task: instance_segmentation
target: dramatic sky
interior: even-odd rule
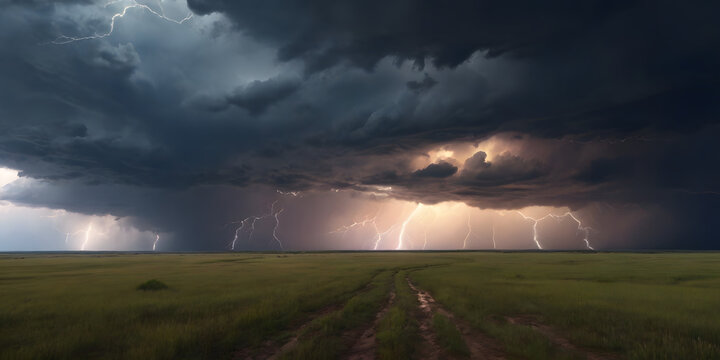
[[[713,1],[533,1],[529,0],[427,1],[265,0],[0,0],[0,250],[154,250],[473,249],[720,249],[717,215],[720,205],[720,3]]]

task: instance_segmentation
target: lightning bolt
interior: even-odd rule
[[[240,226],[236,228],[233,239],[231,243],[231,250],[235,250],[235,247],[239,237],[239,235],[245,228],[247,224],[250,224],[250,229],[249,236],[248,240],[250,240],[254,231],[254,222],[261,218],[256,216],[251,216],[246,218],[239,222]]]
[[[68,244],[71,239],[76,235],[81,233],[85,233],[87,231],[85,230],[77,230],[79,231],[71,232],[65,232],[65,244]]]
[[[373,250],[377,250],[381,241],[383,240],[386,235],[392,231],[395,227],[395,224],[386,230],[381,232],[378,227],[377,222],[377,212],[374,216],[360,221],[355,221],[351,224],[342,226],[335,230],[330,232],[330,234],[341,233],[343,238],[348,232],[355,230],[363,228],[367,226],[372,225],[375,232],[375,236],[373,238]]]
[[[284,210],[285,209],[280,209],[280,210],[274,213],[275,225],[272,233],[273,237],[278,244],[280,248],[281,251],[284,250],[282,242],[280,240],[277,235],[277,229],[278,229],[280,225],[279,216]]]
[[[279,214],[285,210],[281,209],[276,212],[275,208],[279,200],[275,200],[272,204],[269,213],[258,216],[254,215],[246,218],[239,222],[240,226],[236,228],[233,239],[231,243],[231,250],[235,250],[235,247],[241,233],[244,232],[249,232],[248,241],[252,240],[255,228],[256,221],[272,217],[275,219],[275,225],[272,232],[273,238],[278,244],[283,251],[283,247],[282,243],[277,235],[277,229],[280,227]]]
[[[302,194],[298,191],[291,191],[285,192],[278,189],[276,189],[276,192],[282,195],[286,195],[294,197],[300,196],[298,195]]]
[[[538,249],[542,250],[543,249],[538,239],[537,226],[538,222],[550,216],[550,214],[547,215],[539,219],[537,219],[524,215],[522,212],[518,211],[516,212],[521,215],[525,220],[529,220],[533,222],[533,240],[535,243]]]
[[[349,232],[357,228],[362,228],[370,224],[374,224],[377,218],[377,214],[371,218],[366,219],[361,221],[355,221],[349,225],[344,225],[335,230],[331,231],[330,234],[338,233],[342,233],[343,237]]]
[[[538,249],[543,249],[538,239],[537,224],[541,221],[547,218],[562,219],[560,218],[569,217],[577,223],[578,225],[577,231],[582,231],[584,234],[583,240],[587,249],[591,250],[595,250],[590,244],[589,239],[590,227],[586,227],[582,226],[582,222],[573,214],[571,212],[567,212],[561,215],[548,214],[540,218],[536,219],[525,215],[519,211],[515,211],[519,214],[525,219],[528,220],[533,221],[533,239],[536,244]]]
[[[376,232],[376,237],[374,245],[373,250],[377,250],[380,243],[387,234],[394,230],[395,226],[395,225],[392,226],[385,231],[384,232],[380,232],[375,222],[373,222],[374,228]]]
[[[173,19],[166,16],[162,7],[158,2],[160,9],[160,13],[147,5],[137,2],[137,0],[130,0],[130,4],[123,7],[121,11],[112,15],[109,26],[109,30],[105,33],[98,34],[98,33],[91,35],[79,37],[74,37],[63,35],[61,35],[51,42],[54,44],[64,44],[79,41],[104,38],[109,36],[113,33],[115,26],[116,19],[122,18],[127,14],[128,10],[136,8],[142,9],[164,20],[178,24],[182,24],[192,18],[193,16],[192,12],[189,12],[187,16],[181,19]],[[106,7],[124,0],[114,0],[105,4]]]
[[[85,249],[90,239],[90,234],[92,230],[92,223],[90,223],[87,228],[85,232],[85,238],[82,244],[80,249],[81,251],[85,251]]]
[[[495,234],[495,230],[494,221],[492,224],[491,230],[492,228],[492,235],[493,249],[497,249],[496,245]]]
[[[472,230],[470,220],[471,219],[470,215],[471,215],[469,211],[468,210],[467,223],[468,231],[463,241],[463,249],[466,249],[467,245],[467,242],[471,234]]]
[[[585,244],[586,247],[590,250],[595,250],[591,245],[589,241],[589,236],[591,228],[589,227],[584,227],[582,226],[582,222],[573,214],[570,212],[568,212],[564,215],[572,217],[571,218],[578,224],[578,231],[582,231],[584,234],[583,240]]]
[[[418,204],[411,214],[410,214],[402,224],[400,232],[398,236],[398,243],[396,249],[397,250],[401,250],[403,247],[404,234],[406,229],[407,225],[417,213],[423,206],[422,202]]]
[[[153,241],[152,251],[156,251],[156,247],[158,242],[159,242],[160,237],[159,234],[156,234],[156,236],[154,242]]]
[[[427,231],[431,224],[433,224],[437,216],[436,212],[433,209],[432,214],[433,212],[433,216],[431,220],[425,224],[424,231],[424,239],[423,248],[421,249],[425,250],[427,245],[428,241]]]

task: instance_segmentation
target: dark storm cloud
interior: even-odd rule
[[[188,4],[193,11],[202,14],[218,11],[231,16],[239,28],[253,35],[279,45],[279,59],[303,58],[312,70],[319,70],[344,62],[370,69],[382,58],[388,55],[410,60],[422,67],[428,57],[437,66],[457,66],[477,50],[486,49],[495,56],[508,52],[533,53],[557,46],[581,36],[616,14],[634,4],[626,1],[610,1],[538,3],[531,1],[456,1],[451,4],[440,1],[406,1],[389,4],[385,1],[266,1],[261,5],[246,1],[206,0],[189,0]]]
[[[441,162],[429,165],[425,168],[415,171],[413,174],[418,177],[445,178],[454,175],[458,169],[457,167],[445,161],[441,161]]]
[[[47,44],[61,34],[90,34],[106,31],[108,16],[91,13],[104,7],[83,7],[76,19],[61,10],[70,2],[10,1],[0,1],[0,79],[0,164],[20,170],[24,176],[57,183],[53,191],[77,194],[88,184],[106,189],[97,193],[98,203],[72,207],[73,196],[55,204],[21,191],[11,197],[15,202],[154,219],[165,232],[192,217],[215,221],[238,209],[203,207],[201,216],[190,206],[203,196],[219,201],[239,188],[261,184],[286,190],[372,189],[374,185],[393,186],[392,197],[421,202],[464,201],[479,207],[512,208],[533,205],[581,206],[598,201],[655,205],[663,211],[696,215],[716,202],[710,194],[719,192],[717,124],[720,114],[720,28],[713,25],[720,5],[712,2],[666,2],[606,1],[582,2],[476,1],[445,2],[263,1],[188,0],[195,14],[222,13],[234,24],[196,25],[210,36],[194,43],[185,39],[190,28],[168,24],[139,11],[123,19],[116,38],[57,45]],[[409,164],[439,145],[476,141],[512,133],[525,148],[488,159],[481,150],[463,164],[438,162],[419,169]],[[154,199],[129,195],[132,204],[114,207],[113,185],[119,196],[149,189],[164,194]],[[252,62],[233,67],[253,46],[272,49]],[[200,220],[180,244],[188,245],[206,229]],[[687,215],[681,228],[694,228],[701,217]],[[188,212],[164,219],[165,207]],[[90,26],[75,23],[81,18],[91,18]]]
[[[407,82],[407,87],[412,90],[419,91],[421,91],[426,90],[431,88],[437,84],[437,81],[431,77],[426,73],[425,76],[422,81],[411,81]]]
[[[237,90],[227,98],[228,103],[248,110],[251,114],[256,115],[263,112],[271,105],[288,97],[298,90],[300,86],[299,80],[295,79],[271,79],[264,81],[255,81],[242,88]]]
[[[462,172],[463,182],[479,187],[491,185],[520,183],[521,182],[540,177],[543,173],[543,165],[537,160],[530,160],[507,153],[499,154],[493,162],[486,161],[486,154],[480,151],[465,161],[465,166]]]

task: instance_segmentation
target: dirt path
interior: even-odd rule
[[[391,291],[387,304],[377,313],[374,321],[371,326],[367,328],[357,340],[348,352],[347,356],[344,358],[347,360],[371,360],[376,358],[376,352],[377,346],[376,337],[377,327],[394,302],[396,296],[394,291]]]
[[[425,346],[421,349],[422,359],[443,359],[451,357],[444,354],[437,341],[436,336],[432,328],[432,317],[435,312],[445,315],[453,322],[460,332],[471,354],[471,359],[486,359],[490,360],[503,359],[507,358],[502,346],[498,341],[472,328],[469,323],[456,317],[436,302],[432,296],[427,292],[418,288],[407,278],[409,287],[417,293],[419,308],[424,315],[420,320],[420,331],[421,335],[425,341]]]
[[[408,280],[408,283],[412,290],[416,292],[419,304],[419,313],[422,315],[418,318],[419,328],[419,333],[423,340],[423,341],[418,350],[419,358],[436,360],[437,359],[445,359],[447,357],[438,342],[437,337],[432,327],[433,308],[431,304],[435,301],[428,293],[418,289]]]
[[[578,354],[582,354],[587,360],[612,360],[620,358],[614,354],[601,353],[579,347],[574,345],[553,328],[540,322],[535,316],[516,316],[514,317],[506,317],[506,319],[510,324],[529,326],[546,337],[555,345],[568,351]]]
[[[308,319],[290,331],[294,336],[288,341],[281,345],[274,341],[270,340],[263,343],[261,347],[257,348],[242,349],[235,352],[232,358],[236,360],[245,360],[278,359],[281,354],[297,346],[299,336],[307,326],[311,324],[313,320],[339,310],[342,306],[342,304],[335,304],[323,308],[320,310],[313,313]]]

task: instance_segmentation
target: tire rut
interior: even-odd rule
[[[289,331],[293,336],[287,341],[281,345],[276,341],[269,340],[265,342],[258,348],[251,348],[241,349],[233,353],[232,359],[237,360],[274,360],[279,359],[281,355],[293,349],[298,345],[299,337],[310,324],[317,319],[337,311],[343,308],[346,303],[339,303],[327,306],[318,311],[314,312],[308,319],[298,326]],[[362,288],[354,293],[355,295],[367,291],[371,288],[372,280],[365,284]],[[373,278],[378,275],[377,273]]]
[[[393,304],[396,296],[395,292],[391,290],[387,303],[376,315],[375,319],[371,326],[367,328],[357,340],[348,352],[347,356],[343,359],[350,360],[369,360],[376,359],[377,349],[377,343],[376,338],[377,328],[380,322]],[[353,334],[345,334],[349,337]]]
[[[616,354],[602,353],[579,347],[573,344],[552,327],[542,323],[534,316],[526,316],[505,317],[505,319],[510,323],[516,325],[528,326],[530,327],[544,336],[552,343],[561,348],[570,352],[583,355],[587,360],[609,360],[620,359]]]
[[[408,286],[417,293],[420,310],[424,315],[421,321],[421,334],[428,345],[428,349],[423,349],[426,351],[421,358],[426,359],[440,359],[451,358],[450,356],[443,354],[443,350],[439,345],[434,331],[432,328],[432,317],[435,312],[439,313],[447,317],[456,327],[460,332],[465,343],[470,351],[470,357],[473,359],[481,359],[494,360],[507,359],[508,357],[499,341],[473,328],[468,322],[458,318],[435,301],[433,297],[426,291],[419,289],[407,278]]]
[[[325,316],[342,308],[342,304],[335,304],[324,308],[319,311],[313,313],[308,320],[304,322],[299,326],[290,331],[293,335],[290,339],[281,345],[274,341],[269,340],[263,343],[261,347],[252,349],[245,349],[239,350],[234,353],[232,358],[235,360],[243,360],[278,359],[282,353],[288,351],[297,346],[299,335],[317,318]]]

